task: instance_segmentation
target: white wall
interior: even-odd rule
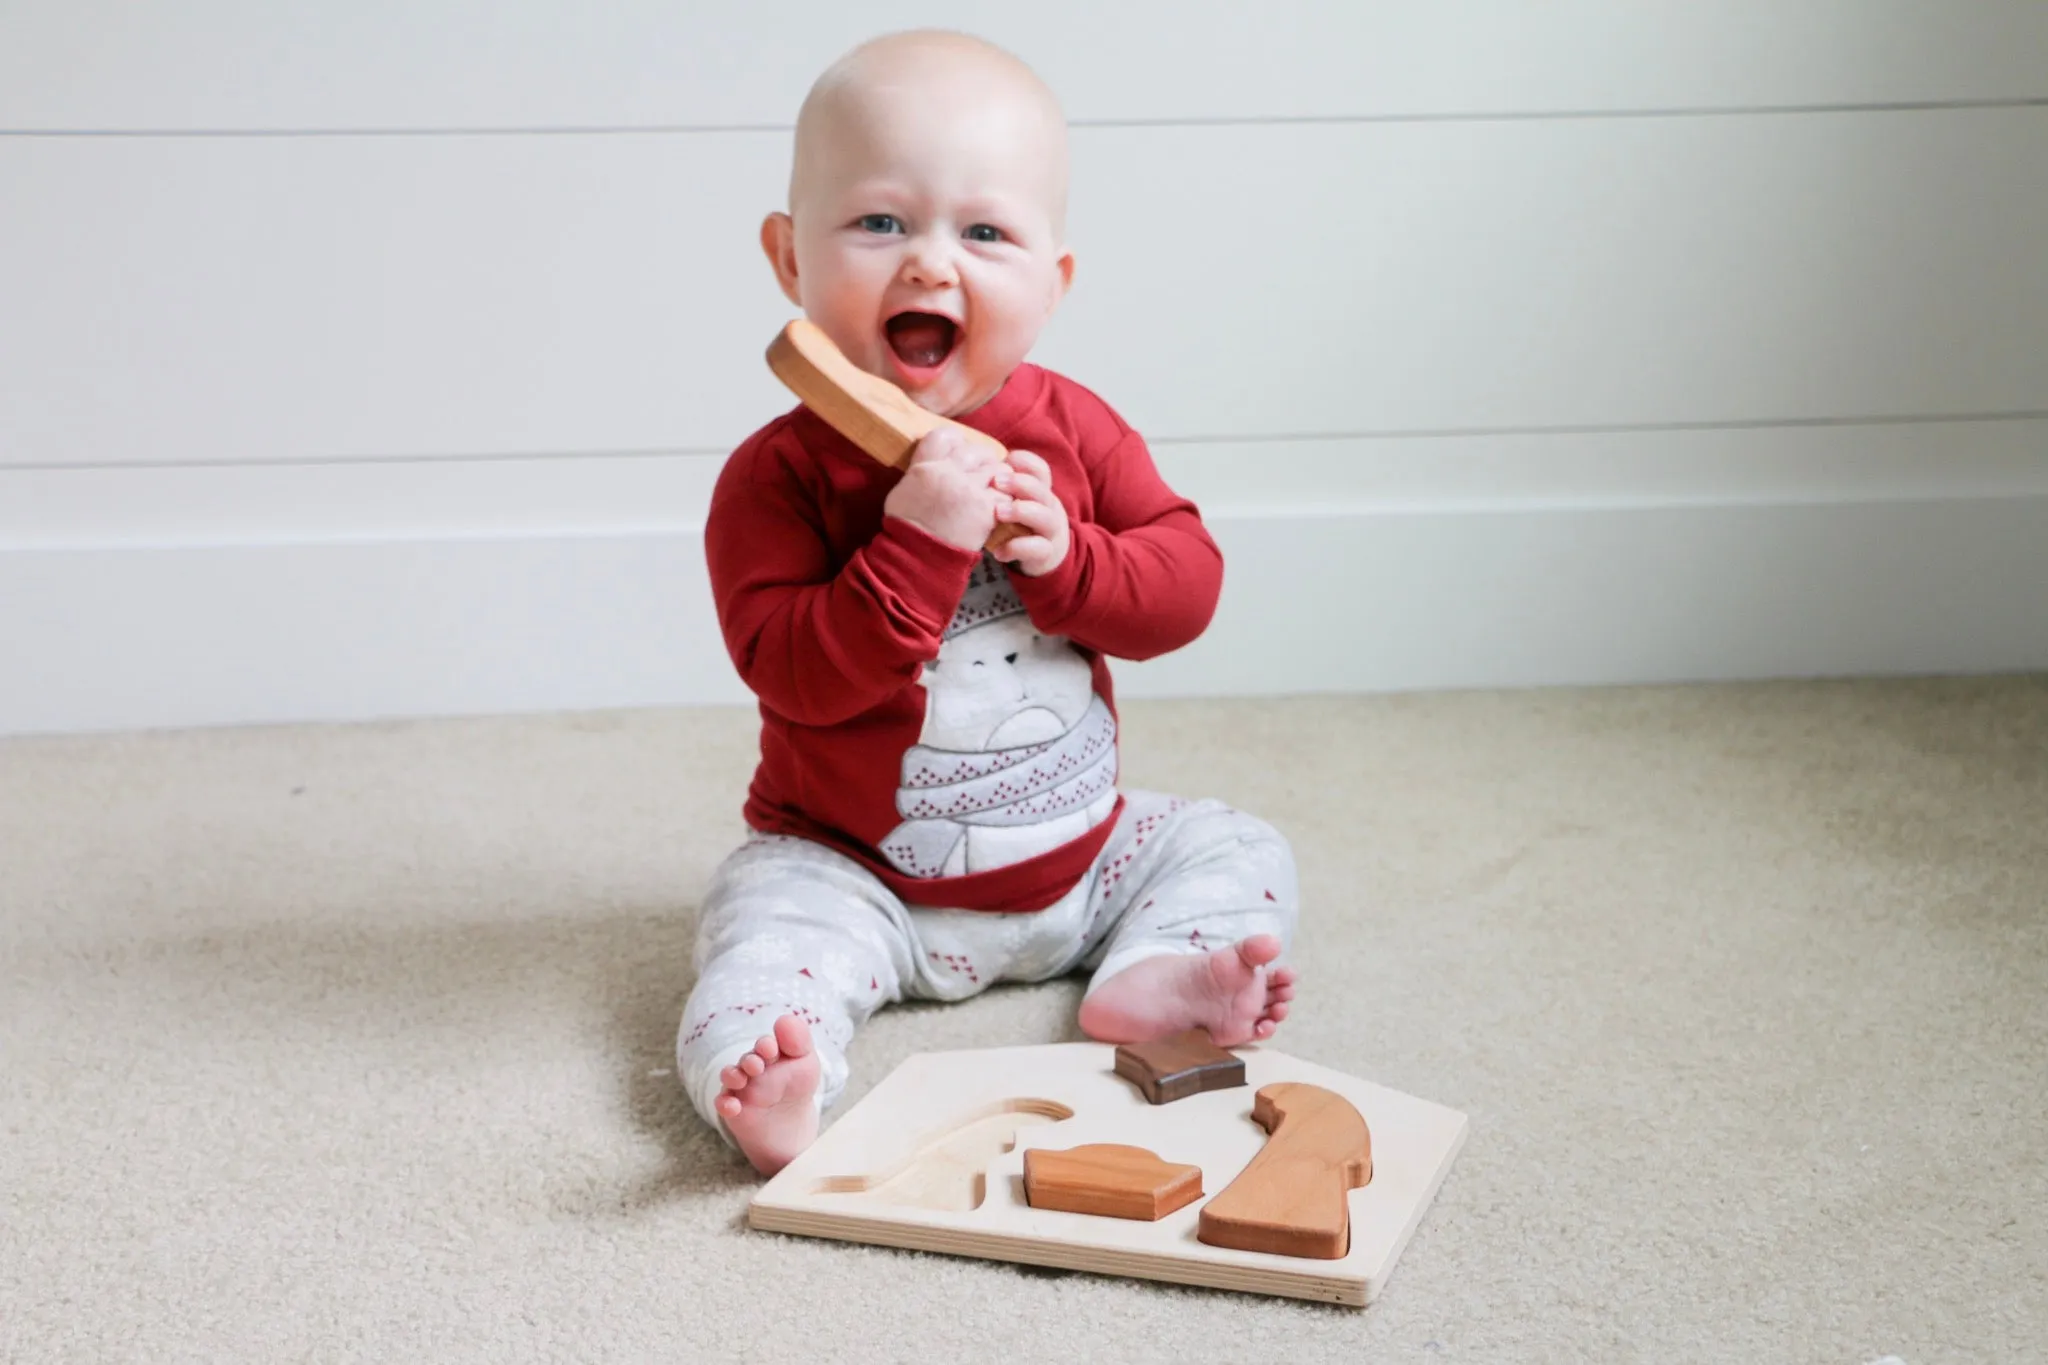
[[[1125,672],[1132,693],[1267,692],[2048,667],[2048,7],[2035,0],[1672,0],[1534,5],[1520,0],[786,4],[776,7],[454,0],[351,4],[12,0],[0,8],[0,732],[742,700],[712,623],[697,537],[712,476],[727,449],[788,402],[760,358],[787,310],[752,242],[785,177],[789,120],[812,74],[862,35],[921,22],[968,27],[1015,48],[1054,82],[1075,121],[1077,288],[1038,356],[1102,391],[1151,437],[1167,475],[1201,502],[1230,558],[1225,604],[1211,635],[1181,655]]]

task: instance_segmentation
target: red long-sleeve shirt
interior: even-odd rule
[[[875,849],[899,820],[896,799],[903,754],[918,742],[926,711],[920,670],[933,659],[978,558],[882,511],[902,472],[880,465],[800,405],[755,433],[730,456],[717,481],[706,526],[706,549],[717,614],[733,662],[761,704],[761,757],[744,810],[750,827],[817,840],[848,852],[912,904],[996,911],[1033,911],[1054,903],[1085,874],[1114,826],[1114,817],[1045,854],[991,870],[937,878],[906,877]],[[1143,439],[1095,394],[1059,375],[1027,363],[990,402],[961,420],[1015,449],[1045,458],[1071,526],[1071,550],[1058,568],[1038,579],[1012,572],[1013,585],[1037,631],[1067,638],[1090,660],[1096,694],[1115,708],[1107,657],[1145,659],[1184,646],[1206,629],[1220,594],[1223,561],[1195,506],[1163,483]]]

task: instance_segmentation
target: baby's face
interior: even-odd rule
[[[790,214],[770,215],[762,237],[785,291],[858,367],[900,385],[922,408],[957,417],[990,400],[1030,350],[1071,279],[1072,259],[1064,245],[1065,151],[1056,108],[1030,97],[1009,73],[975,75],[970,65],[899,70],[842,91],[800,135]]]

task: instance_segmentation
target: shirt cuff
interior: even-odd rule
[[[979,551],[967,551],[942,540],[903,518],[889,516],[861,553],[876,584],[896,599],[913,618],[930,630],[934,639],[941,635],[964,595],[970,574],[980,558]]]
[[[1020,572],[1011,574],[1011,582],[1036,624],[1043,628],[1053,627],[1071,617],[1085,599],[1096,550],[1096,537],[1109,534],[1093,523],[1071,522],[1069,552],[1054,569],[1044,575],[1033,577]]]

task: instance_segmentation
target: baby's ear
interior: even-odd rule
[[[761,245],[771,264],[783,293],[791,303],[801,307],[802,303],[798,286],[797,266],[794,248],[794,226],[792,217],[786,212],[777,211],[769,214],[763,221],[760,232]]]
[[[1048,307],[1048,316],[1057,308],[1071,288],[1075,269],[1075,258],[1071,249],[1063,249],[1057,259],[1055,264],[1057,283]]]

